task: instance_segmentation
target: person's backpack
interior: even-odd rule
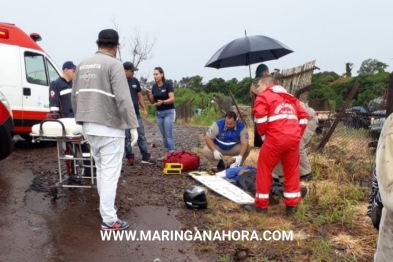
[[[176,151],[172,153],[168,153],[166,157],[163,161],[164,167],[166,163],[179,163],[183,165],[183,167],[182,171],[195,170],[199,168],[200,163],[200,159],[199,155],[189,151]]]

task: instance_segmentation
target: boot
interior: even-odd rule
[[[293,207],[287,206],[286,209],[286,215],[288,216],[292,216],[295,212],[296,211],[295,207]]]

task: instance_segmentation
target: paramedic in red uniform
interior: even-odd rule
[[[256,189],[255,206],[247,206],[246,211],[255,210],[262,213],[267,213],[267,209],[269,202],[269,194],[272,181],[272,171],[281,159],[284,172],[284,195],[287,215],[291,215],[298,204],[301,200],[301,196],[299,172],[299,151],[300,141],[308,122],[309,116],[307,112],[301,107],[299,100],[290,94],[281,85],[275,85],[275,79],[271,76],[262,76],[259,81],[257,89],[258,93],[253,110],[254,120],[257,127],[258,134],[265,138],[259,153],[256,181]]]

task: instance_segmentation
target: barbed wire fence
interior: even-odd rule
[[[320,111],[318,116],[319,118],[319,126],[317,130],[317,135],[314,136],[307,149],[309,153],[317,153],[310,156],[322,153],[329,158],[332,163],[342,165],[348,175],[354,182],[358,182],[362,186],[367,187],[371,186],[371,176],[375,161],[375,151],[379,137],[386,115],[386,99],[381,99],[375,108],[378,109],[370,113],[361,107],[346,108],[357,90],[358,85],[354,85],[350,95],[341,110],[337,111]]]

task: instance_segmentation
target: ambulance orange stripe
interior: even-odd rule
[[[12,45],[16,45],[22,47],[29,48],[37,50],[44,52],[44,50],[35,42],[31,39],[29,35],[28,35],[15,25],[11,24],[4,23],[0,23],[0,32],[2,27],[3,28],[8,29],[9,33],[9,38],[7,39],[0,38],[0,43],[2,43]]]

